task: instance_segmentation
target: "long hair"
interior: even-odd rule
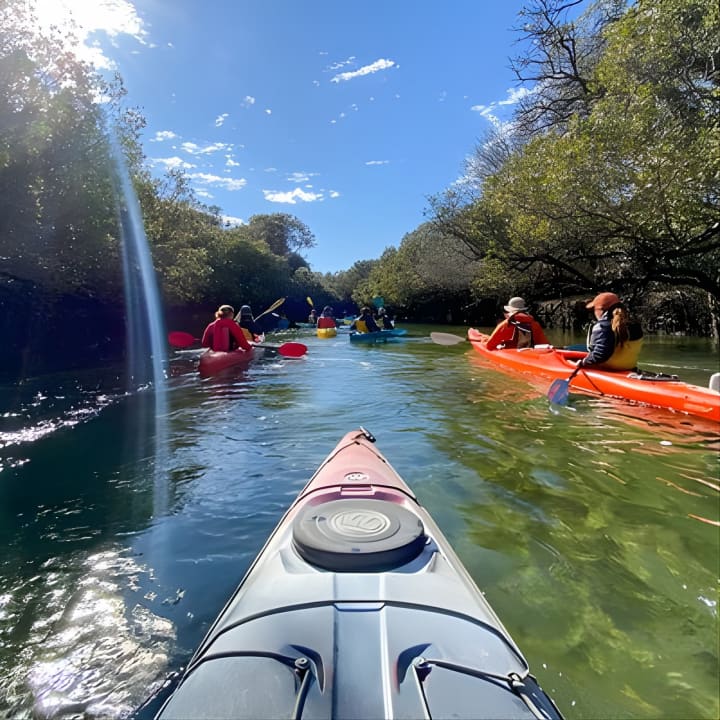
[[[621,347],[629,340],[630,334],[629,330],[630,318],[628,313],[624,306],[618,305],[611,310],[611,327],[614,334],[617,346]]]

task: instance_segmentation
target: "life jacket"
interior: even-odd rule
[[[623,370],[631,370],[637,367],[639,356],[643,341],[640,337],[639,339],[626,341],[622,346],[616,345],[614,352],[609,359],[599,365],[604,369],[620,371]]]
[[[630,339],[621,346],[616,343],[612,355],[605,361],[594,367],[601,369],[620,371],[632,370],[637,367],[639,356],[643,342],[643,332],[639,323],[635,322],[631,322],[629,326],[629,335]],[[589,348],[592,331],[592,324],[587,334],[587,344]]]
[[[213,349],[221,351],[231,351],[237,344],[231,335],[228,326],[215,327],[215,335],[213,343]]]
[[[528,316],[521,313],[516,313],[508,318],[508,324],[513,327],[513,334],[511,344],[507,343],[508,346],[518,348],[526,348],[534,346],[534,342],[531,323]]]
[[[359,318],[355,320],[355,325],[357,332],[364,333],[368,333],[369,331],[365,320]]]
[[[321,316],[317,321],[317,329],[330,328],[335,328],[336,324],[334,318],[330,317]]]

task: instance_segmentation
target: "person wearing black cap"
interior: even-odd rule
[[[582,367],[594,366],[608,370],[632,370],[636,368],[642,344],[643,332],[639,323],[631,321],[627,310],[617,295],[611,292],[603,292],[587,303],[586,308],[593,310],[596,320],[589,330],[587,343],[588,355],[577,363]]]
[[[235,318],[235,322],[242,328],[245,336],[248,340],[253,340],[257,341],[262,339],[264,331],[261,325],[254,319],[251,306],[247,305],[243,305]]]
[[[499,323],[491,335],[486,344],[488,350],[529,347],[541,344],[549,344],[541,326],[527,311],[526,303],[522,297],[512,297],[504,307],[505,319]]]
[[[221,305],[214,315],[216,319],[207,326],[203,334],[201,342],[202,346],[215,351],[227,352],[239,347],[246,351],[251,351],[252,347],[240,328],[233,319],[234,309],[231,305]]]

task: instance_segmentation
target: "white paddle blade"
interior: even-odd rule
[[[465,338],[454,334],[438,332],[431,332],[430,336],[432,341],[437,344],[447,346],[454,345],[465,342]]]

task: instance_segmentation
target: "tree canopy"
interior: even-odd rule
[[[527,60],[516,64],[519,79],[536,82],[518,110],[516,126],[506,129],[512,139],[504,140],[505,154],[497,161],[497,141],[476,147],[476,160],[469,165],[470,180],[465,190],[455,188],[432,200],[432,219],[438,229],[462,241],[482,264],[478,285],[488,292],[500,292],[503,277],[520,290],[542,298],[610,290],[634,296],[663,287],[680,287],[705,291],[714,310],[716,332],[720,297],[720,157],[717,128],[719,124],[718,5],[697,0],[641,0],[620,13],[618,3],[593,4],[577,21],[559,19],[577,4],[538,0],[525,15],[531,19],[524,29],[533,41]]]

